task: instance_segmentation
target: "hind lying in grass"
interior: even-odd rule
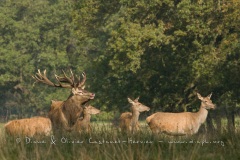
[[[51,122],[49,118],[41,117],[31,117],[33,118],[28,118],[16,120],[9,121],[9,122],[5,124],[4,128],[7,135],[16,136],[26,136],[30,137],[37,136],[48,136],[51,134],[52,128]]]

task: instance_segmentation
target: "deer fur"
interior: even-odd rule
[[[129,98],[128,97],[128,101],[131,105],[131,108],[132,112],[126,112],[121,114],[120,119],[120,127],[122,131],[130,133],[134,133],[139,130],[139,124],[138,120],[139,118],[140,112],[149,111],[150,109],[150,108],[144,105],[139,102],[138,101],[139,98],[135,99],[134,101]]]
[[[48,115],[52,122],[53,126],[53,131],[54,133],[58,132],[63,133],[67,131],[67,132],[71,132],[73,127],[81,115],[83,110],[82,105],[84,102],[88,101],[88,99],[84,97],[79,96],[78,98],[78,102],[77,102],[70,98],[66,101],[52,101],[51,108]],[[67,103],[69,105],[64,105]]]
[[[57,109],[63,105],[64,101],[52,100],[51,101],[51,106],[50,111],[52,111],[56,109]]]
[[[5,130],[6,134],[13,136],[26,136],[30,137],[37,136],[48,136],[51,134],[52,128],[51,122],[49,118],[41,117],[31,117],[33,118],[29,118],[14,120],[10,121],[4,125]]]
[[[74,132],[77,133],[82,133],[82,132],[86,133],[90,133],[91,131],[91,127],[90,123],[91,115],[99,114],[100,112],[100,110],[94,107],[89,105],[89,106],[84,107],[83,112],[83,118],[78,118],[77,122],[76,123],[73,128]]]
[[[189,112],[175,113],[159,112],[155,113],[147,118],[146,120],[151,129],[153,133],[157,134],[160,133],[164,133],[170,135],[192,135],[197,133],[200,127],[206,120],[208,113],[208,109],[215,109],[215,106],[210,99],[212,94],[211,94],[206,97],[202,97],[198,92],[197,94],[198,97],[201,101],[201,105],[199,111],[195,113]]]

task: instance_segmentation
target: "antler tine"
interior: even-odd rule
[[[65,82],[67,81],[63,80],[63,77],[61,77],[55,74],[55,78],[56,78],[59,84],[59,87],[66,88],[72,88],[72,85],[70,84],[63,84],[60,82]]]
[[[86,80],[86,76],[85,72],[82,73],[83,79],[81,83],[80,80],[80,76],[79,78],[79,82],[78,87],[82,87],[84,84]]]
[[[32,76],[36,81],[37,82],[41,82],[47,84],[51,86],[56,86],[57,88],[57,85],[53,83],[47,78],[46,73],[46,68],[44,71],[42,76],[42,74],[40,70],[41,69],[38,69],[38,73],[35,74],[37,75]]]
[[[62,87],[66,87],[70,88],[71,87],[75,87],[74,77],[72,76],[69,78],[64,71],[63,69],[62,71],[64,75],[64,77],[59,77],[61,76],[55,75],[55,76],[59,83]],[[70,83],[67,85],[65,85],[60,82]]]
[[[73,83],[75,84],[74,74],[73,73],[71,69],[70,68],[71,77],[70,77]]]
[[[71,81],[73,80],[69,78],[64,71],[63,69],[62,71],[64,75],[64,79],[65,77],[66,81],[71,83],[72,85],[74,82],[75,81]]]

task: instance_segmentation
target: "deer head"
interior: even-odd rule
[[[207,96],[208,97],[202,97],[198,92],[197,95],[199,100],[200,98],[201,102],[201,107],[202,107],[206,109],[215,109],[216,108],[215,104],[213,104],[211,99],[210,99],[212,95],[212,93]]]
[[[86,75],[84,72],[82,73],[83,79],[81,82],[80,77],[80,76],[75,80],[76,79],[74,75],[73,74],[72,70],[70,69],[71,76],[69,78],[63,70],[63,76],[59,76],[55,74],[55,77],[58,83],[54,83],[49,80],[46,75],[46,70],[44,70],[43,75],[39,69],[37,74],[36,72],[36,75],[32,76],[36,81],[36,82],[40,82],[54,87],[67,88],[71,88],[72,94],[75,96],[80,96],[82,101],[87,101],[91,99],[94,99],[95,94],[89,92],[83,89],[85,88],[84,84],[86,80]]]
[[[88,114],[94,115],[100,113],[100,110],[90,105],[89,105],[85,107],[84,106],[84,111],[87,115]]]
[[[128,102],[132,104],[132,110],[135,110],[139,112],[149,111],[150,109],[150,108],[146,106],[139,102],[138,101],[139,97],[134,100],[130,100],[132,99],[128,98]]]

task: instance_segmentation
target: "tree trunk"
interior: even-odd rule
[[[9,110],[7,109],[5,118],[5,122],[9,121],[8,120],[9,112],[8,114]]]
[[[229,112],[225,112],[227,113],[227,128],[229,132],[235,132],[235,113],[233,110]]]
[[[214,117],[216,124],[216,129],[218,133],[221,133],[222,131],[222,126],[221,119],[221,115],[217,115]]]
[[[222,133],[223,130],[222,125],[222,117],[225,116],[225,112],[224,112],[223,108],[218,108],[217,111],[216,109],[212,115],[212,119],[213,118],[216,124],[216,130],[218,133]]]
[[[207,132],[210,133],[215,131],[216,130],[213,124],[213,121],[211,113],[210,115],[209,113],[206,121],[207,123]]]

